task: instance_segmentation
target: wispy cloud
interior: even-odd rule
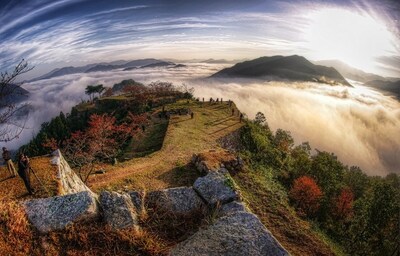
[[[146,5],[140,5],[136,6],[133,6],[121,8],[116,8],[109,10],[104,11],[96,12],[88,16],[92,16],[101,15],[110,14],[118,12],[133,10],[144,9],[142,8],[147,8],[150,6]]]
[[[75,2],[84,1],[82,0],[61,0],[57,1],[53,1],[39,7],[35,4],[30,3],[19,10],[18,9],[19,15],[15,16],[16,14],[11,12],[1,18],[0,17],[0,22],[3,24],[0,29],[0,34],[1,34],[17,26],[28,22],[34,18],[40,15],[44,14],[49,11]],[[6,23],[5,20],[13,15],[14,17]],[[36,3],[35,1],[32,2]]]
[[[169,58],[178,56],[183,59],[194,58],[226,58],[230,59],[247,58],[278,54],[282,55],[299,54],[312,59],[316,59],[313,48],[305,34],[311,21],[306,11],[317,9],[324,5],[303,1],[301,5],[282,2],[274,4],[279,7],[270,11],[263,9],[236,8],[227,10],[214,10],[207,6],[200,8],[183,10],[180,4],[173,2],[169,3],[153,1],[150,5],[143,1],[136,1],[134,5],[128,6],[123,0],[114,5],[109,2],[101,2],[97,5],[93,2],[81,1],[76,8],[67,9],[81,0],[42,1],[34,0],[28,4],[17,7],[7,7],[9,11],[6,16],[0,18],[0,22],[5,25],[0,28],[0,35],[7,35],[0,43],[1,68],[9,67],[23,57],[37,65],[43,63],[93,61],[107,61],[119,58],[129,59],[143,57]],[[394,75],[399,74],[397,64],[392,62],[385,62],[385,68],[380,71]],[[237,6],[246,7],[246,2]],[[67,15],[61,10],[68,9]],[[330,6],[340,6],[332,2]],[[185,8],[191,5],[186,3]],[[400,39],[396,42],[399,46]],[[353,8],[350,4],[347,8]]]

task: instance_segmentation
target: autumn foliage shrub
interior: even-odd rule
[[[354,196],[352,191],[348,188],[344,188],[343,190],[342,188],[340,195],[334,199],[332,211],[333,216],[337,218],[342,220],[346,220],[352,217],[353,215],[353,206]]]
[[[323,193],[313,178],[307,176],[303,176],[294,180],[293,186],[290,191],[289,195],[300,215],[304,215],[310,217],[314,216],[317,211],[318,211]]]

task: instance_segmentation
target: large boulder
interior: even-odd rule
[[[250,255],[254,256],[261,255],[266,255],[277,256],[289,254],[279,243],[254,214],[245,212],[237,212],[220,218],[217,222],[198,232],[188,239],[180,243],[170,251],[170,255],[176,256],[185,255],[189,255],[193,256],[198,255]]]
[[[206,206],[201,199],[191,187],[177,187],[179,188],[163,189],[165,190],[155,191],[149,192],[147,196],[147,202],[148,206],[162,211],[180,215],[189,215],[192,213],[200,211]]]
[[[198,178],[195,182],[193,186],[194,190],[210,205],[215,205],[218,203],[222,204],[230,202],[234,200],[238,199],[239,195],[234,186],[234,183],[228,172],[225,170],[215,171],[209,172],[206,176]]]
[[[241,202],[234,201],[229,203],[228,203],[221,206],[218,213],[218,216],[223,216],[234,213],[242,211],[242,212],[246,212],[248,211],[245,205]]]
[[[24,206],[28,219],[39,232],[44,233],[65,228],[67,225],[81,221],[86,221],[94,219],[98,216],[98,206],[95,198],[92,193],[87,191],[62,196],[58,196],[42,199],[36,199],[24,202]]]
[[[138,224],[138,220],[136,212],[135,207],[132,202],[130,196],[127,194],[120,194],[116,192],[111,192],[103,191],[100,195],[100,204],[103,211],[103,217],[106,223],[110,225],[113,229],[121,229],[130,227],[139,228]]]

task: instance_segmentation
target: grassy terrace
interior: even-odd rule
[[[110,190],[152,190],[171,187],[187,185],[191,185],[198,176],[197,171],[191,168],[188,164],[193,154],[212,149],[218,148],[216,140],[241,127],[238,116],[231,116],[231,109],[226,102],[222,103],[201,103],[192,101],[188,103],[184,100],[176,103],[167,105],[166,110],[182,108],[190,108],[194,113],[194,117],[192,120],[190,115],[173,115],[170,119],[165,138],[158,136],[148,136],[137,145],[131,147],[138,147],[149,148],[149,145],[158,145],[160,140],[164,140],[161,149],[144,157],[134,158],[131,160],[121,163],[116,166],[108,166],[104,167],[109,171],[105,174],[92,176],[89,180],[89,185],[93,190],[97,192],[105,189]],[[162,122],[149,129],[145,132],[154,134],[162,128]]]

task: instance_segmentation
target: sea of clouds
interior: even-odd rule
[[[393,98],[382,94],[353,81],[353,88],[341,86],[332,86],[308,82],[268,81],[247,80],[243,79],[217,80],[205,79],[210,75],[220,70],[224,65],[215,64],[193,63],[181,68],[150,68],[127,71],[118,70],[107,72],[99,72],[83,74],[76,74],[28,83],[22,86],[31,93],[30,99],[32,110],[27,121],[27,128],[17,140],[11,141],[6,145],[10,148],[16,148],[26,143],[39,131],[41,123],[49,120],[61,111],[68,113],[73,105],[89,98],[85,93],[85,87],[90,84],[102,84],[110,87],[124,79],[130,78],[146,84],[158,80],[173,82],[178,85],[184,83],[195,88],[195,97],[233,99],[238,106],[249,118],[253,118],[259,110],[266,115],[269,126],[274,130],[281,128],[290,131],[297,144],[306,141],[314,148],[335,153],[345,164],[360,166],[368,175],[385,175],[391,172],[400,173],[400,103]]]

